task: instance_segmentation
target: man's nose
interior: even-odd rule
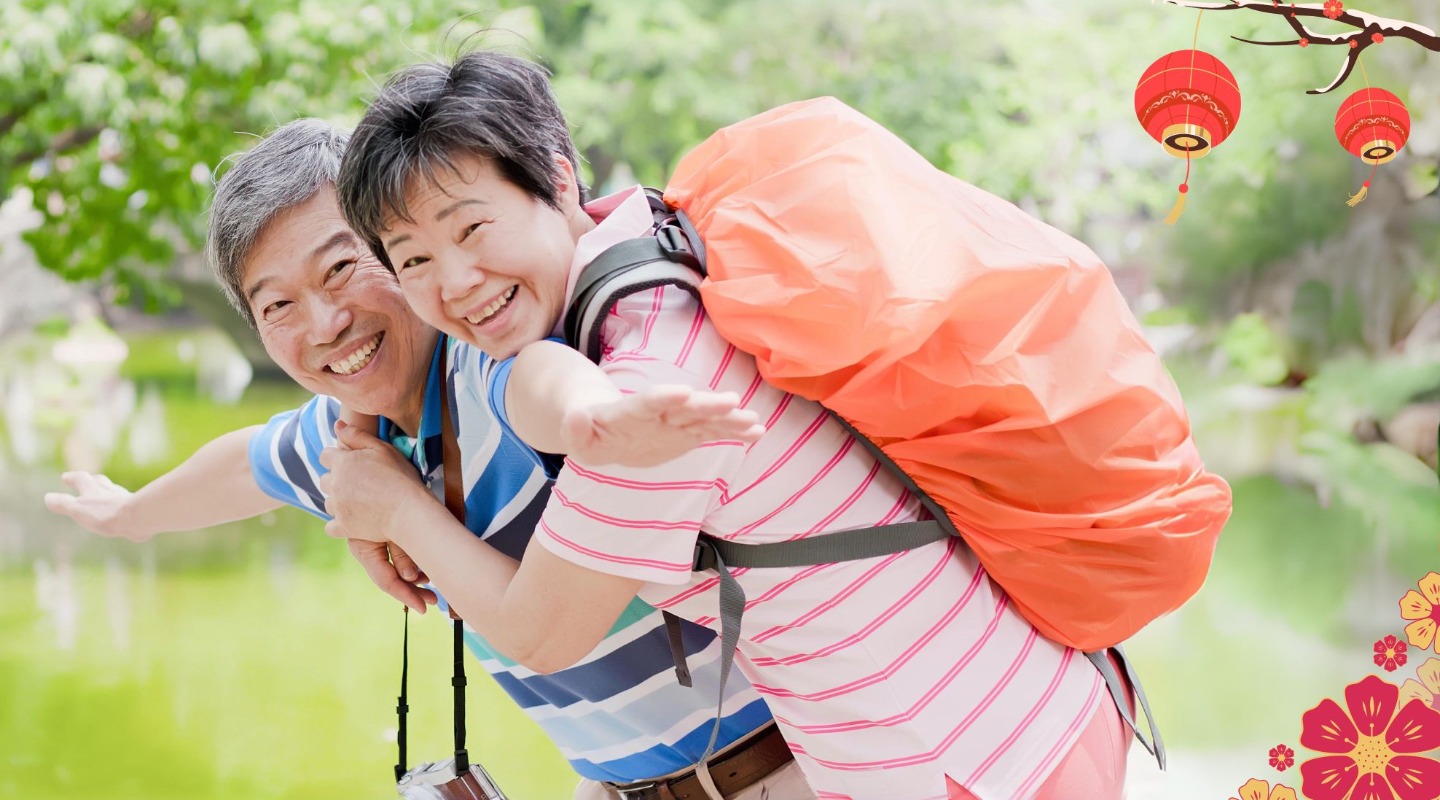
[[[309,338],[312,344],[321,345],[334,342],[350,327],[354,320],[354,315],[348,303],[343,302],[340,298],[322,295],[313,298],[309,315]]]

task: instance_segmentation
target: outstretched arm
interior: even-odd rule
[[[253,426],[223,434],[200,448],[186,461],[133,493],[101,474],[68,471],[61,478],[74,493],[54,492],[45,494],[44,501],[49,511],[66,516],[99,536],[142,542],[159,533],[196,530],[260,515],[285,505],[261,490],[254,476],[249,456],[250,440],[265,426]],[[410,557],[393,544],[353,540],[347,546],[373,582],[386,593],[421,613],[434,597],[414,585],[426,579]]]
[[[252,426],[222,435],[201,447],[185,462],[133,493],[100,474],[69,472],[61,477],[74,493],[54,492],[45,494],[44,501],[49,511],[69,517],[88,530],[102,536],[143,542],[158,533],[195,530],[255,516],[283,505],[262,492],[251,473],[248,451],[251,438],[262,426]]]
[[[642,467],[665,463],[707,442],[718,440],[756,441],[764,431],[753,412],[738,408],[739,398],[732,393],[707,392],[682,385],[651,386],[629,395],[621,393],[606,373],[575,350],[551,340],[528,344],[515,358],[504,392],[505,416],[518,437],[536,451],[569,455],[578,463],[592,465],[617,464]]]

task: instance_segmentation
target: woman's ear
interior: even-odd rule
[[[576,168],[567,157],[557,152],[553,157],[557,167],[555,183],[557,200],[563,213],[579,208],[581,204],[579,177],[576,173]]]

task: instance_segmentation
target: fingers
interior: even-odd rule
[[[702,441],[729,439],[754,442],[766,432],[756,412],[738,407],[741,399],[735,392],[714,392],[694,389],[685,385],[649,387],[640,396],[648,412],[654,414],[666,425],[689,432]]]
[[[356,426],[347,424],[342,421],[337,421],[335,428],[338,442],[346,448],[354,450],[379,448],[388,446],[369,433]]]
[[[699,418],[722,415],[738,407],[741,400],[736,393],[695,390],[687,386],[656,386],[645,390],[640,396],[647,408],[668,420],[675,419],[678,413],[683,418]]]
[[[414,560],[394,543],[389,543],[388,548],[390,560],[400,577],[411,583],[424,582],[425,577]]]
[[[44,504],[50,512],[67,516],[73,517],[79,508],[79,500],[75,496],[58,492],[51,492],[44,495]]]
[[[751,443],[758,441],[763,437],[766,431],[765,425],[756,422],[741,430],[732,434],[733,438],[744,442]]]
[[[347,406],[342,406],[339,416],[339,422],[343,422],[347,426],[371,434],[376,434],[378,430],[378,418],[374,416],[363,414]]]
[[[647,408],[657,413],[685,406],[697,393],[691,387],[681,384],[674,385],[658,385],[645,388],[640,394],[640,398]],[[700,392],[699,395],[710,395],[714,393]]]
[[[81,471],[72,471],[61,474],[61,481],[78,494],[84,494],[95,490],[102,485],[95,474]]]
[[[425,592],[403,579],[388,557],[389,550],[384,543],[350,540],[348,544],[350,552],[362,566],[370,580],[380,589],[418,613],[424,614],[428,602],[433,604],[434,598],[433,593]]]

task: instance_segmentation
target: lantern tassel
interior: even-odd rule
[[[1360,190],[1347,201],[1347,205],[1353,208],[1366,199],[1370,185],[1378,169],[1379,164],[1375,163],[1372,167],[1371,176],[1364,181]]]
[[[1168,225],[1174,225],[1185,211],[1188,191],[1188,180],[1190,176],[1192,161],[1187,152],[1186,163],[1186,171],[1184,181],[1179,185],[1178,189],[1179,193],[1175,204],[1167,217],[1165,218],[1164,223]]]
[[[1182,185],[1178,194],[1177,199],[1168,216],[1164,219],[1164,223],[1168,225],[1174,225],[1183,213],[1186,207],[1187,190],[1188,186]]]

